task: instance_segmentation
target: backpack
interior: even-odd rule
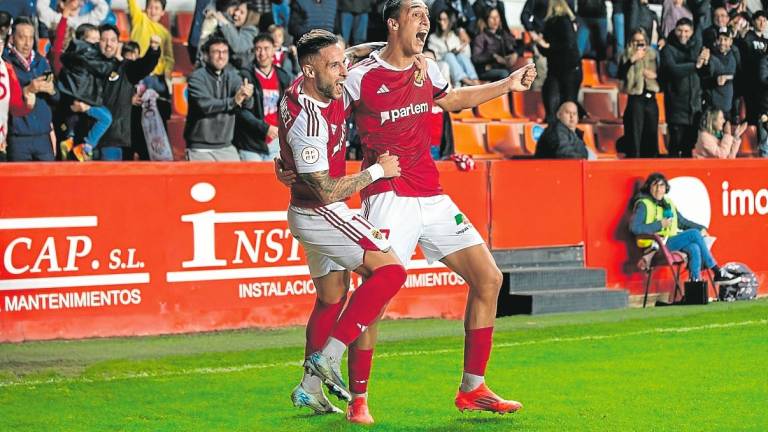
[[[720,301],[726,301],[747,300],[756,299],[759,286],[755,273],[744,264],[736,262],[731,262],[722,267],[734,275],[741,276],[741,282],[731,285],[720,285],[718,297]]]

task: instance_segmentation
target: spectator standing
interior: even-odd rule
[[[29,114],[25,116],[16,116],[11,113],[7,141],[8,145],[7,152],[9,161],[54,161],[53,143],[51,141],[51,132],[52,112],[49,104],[55,105],[58,101],[58,94],[55,93],[50,66],[46,59],[35,52],[35,29],[33,21],[27,17],[18,17],[13,21],[11,44],[5,48],[3,55],[4,61],[13,68],[20,85],[27,94],[36,94],[34,106]]]
[[[564,0],[550,0],[543,35],[537,41],[541,51],[547,57],[547,75],[542,90],[542,94],[547,120],[554,120],[556,112],[563,103],[568,101],[576,102],[580,85],[582,80],[581,58],[578,49],[575,16]]]
[[[200,46],[201,38],[201,32],[204,20],[205,20],[205,13],[211,2],[211,0],[196,0],[193,18],[187,43],[187,48],[190,60],[192,64],[196,63],[198,56],[198,47]]]
[[[702,116],[702,120],[693,154],[694,158],[704,158],[735,159],[740,147],[742,134],[745,132],[748,126],[746,122],[739,124],[733,131],[730,123],[726,121],[723,111],[716,109],[708,109]]]
[[[729,119],[733,119],[731,115],[734,97],[734,79],[740,67],[740,57],[738,52],[732,49],[732,38],[730,30],[726,29],[718,33],[716,49],[710,51],[710,55],[707,63],[705,84],[703,94],[705,103],[708,108],[723,111]]]
[[[620,58],[625,48],[626,37],[625,22],[625,8],[628,8],[628,0],[612,0],[612,19],[614,38],[614,52],[615,58]]]
[[[216,16],[219,26],[219,30],[228,43],[232,51],[230,61],[230,63],[236,67],[241,67],[251,63],[253,60],[253,41],[255,36],[259,33],[258,28],[259,14],[253,10],[249,10],[248,3],[244,0],[239,0],[237,5],[234,9],[231,18],[217,12]]]
[[[294,40],[298,40],[303,35],[313,29],[321,29],[333,32],[337,15],[337,0],[292,0],[289,27],[289,31]]]
[[[112,113],[113,121],[103,137],[99,146],[99,160],[119,161],[125,158],[132,160],[133,153],[128,151],[132,145],[132,102],[135,86],[154,69],[160,57],[160,49],[161,39],[156,36],[150,37],[150,47],[142,58],[135,60],[124,59],[119,51],[120,45],[118,40],[119,34],[118,28],[113,25],[101,25],[100,30],[100,41],[99,45],[101,54],[113,64],[112,68],[114,72],[105,83],[103,96],[104,104]]]
[[[717,42],[718,33],[724,30],[728,30],[728,25],[730,19],[726,9],[723,7],[717,7],[713,13],[713,25],[703,30],[702,35],[703,41],[703,45],[711,50],[715,49],[715,46]]]
[[[436,61],[443,62],[448,65],[449,73],[449,77],[454,87],[458,87],[462,85],[479,85],[477,73],[471,59],[471,52],[468,44],[462,43],[460,39],[453,30],[453,22],[447,11],[441,11],[437,18],[436,31],[429,36],[428,43],[428,49],[434,53]]]
[[[632,32],[628,47],[622,55],[619,68],[619,77],[621,81],[622,91],[628,94],[627,104],[623,114],[624,132],[624,151],[627,157],[634,158],[652,158],[658,156],[657,132],[659,115],[656,94],[660,89],[657,79],[657,53],[651,46],[648,36],[643,28],[639,28]]]
[[[274,64],[274,41],[269,33],[261,33],[253,40],[254,62],[241,70],[241,75],[244,79],[253,84],[253,108],[237,110],[234,141],[242,161],[271,161],[279,155],[280,149],[278,138],[278,115],[279,105],[285,90],[291,83],[289,75],[281,68]]]
[[[640,27],[644,29],[649,37],[652,46],[656,46],[659,38],[659,24],[658,17],[654,11],[649,8],[648,0],[627,0],[629,6],[625,5],[625,29],[631,30]]]
[[[60,139],[61,159],[66,160],[70,151],[74,150],[75,157],[81,161],[92,159],[93,150],[112,123],[112,114],[103,104],[103,94],[104,84],[111,75],[114,65],[102,55],[98,45],[100,38],[98,28],[90,24],[83,24],[76,30],[76,39],[71,42],[61,58],[63,67],[57,84],[62,96],[56,125],[62,124],[56,129],[64,134]],[[78,144],[74,149],[72,144],[75,137],[76,124],[81,122],[81,116],[75,113],[84,113],[95,121],[86,134],[83,144]]]
[[[257,26],[260,31],[266,31],[268,27],[274,23],[273,14],[272,0],[247,0],[248,2],[249,10],[253,11],[256,15],[254,18]],[[334,9],[334,15],[336,12]]]
[[[577,5],[578,34],[577,38],[580,55],[601,60],[606,59],[606,49],[608,37],[607,33],[607,8],[604,0],[578,0]]]
[[[286,35],[284,27],[276,25],[271,25],[268,30],[275,43],[275,55],[274,64],[288,73],[291,81],[300,74],[295,45],[286,43],[285,37]]]
[[[559,108],[555,119],[550,123],[539,139],[535,152],[535,158],[542,159],[588,159],[589,153],[582,138],[579,134],[581,131],[576,128],[578,121],[578,108],[574,102],[565,102]]]
[[[665,101],[666,117],[668,125],[669,141],[668,148],[670,156],[677,157],[691,157],[691,152],[696,141],[698,120],[701,110],[702,94],[699,73],[708,57],[708,50],[702,50],[700,38],[694,37],[693,22],[687,18],[682,18],[676,25],[674,32],[670,33],[665,46],[661,53],[662,73],[665,79],[663,88]]]
[[[498,9],[490,9],[484,19],[487,24],[485,30],[475,37],[472,43],[472,57],[478,74],[481,79],[489,81],[497,81],[506,78],[512,70],[518,57],[516,50],[516,41],[509,31],[504,30],[501,26],[501,19]]]
[[[759,147],[759,155],[762,157],[768,157],[768,114],[768,86],[768,55],[763,55],[758,62],[758,91],[754,92],[756,95],[754,99],[755,105],[754,110],[759,113],[758,116],[757,126]]]
[[[372,0],[339,0],[339,5],[341,34],[348,45],[355,45],[367,42],[368,15],[372,7]]]
[[[693,21],[693,15],[692,13],[685,4],[685,0],[664,0],[663,6],[660,38],[666,39],[672,31],[674,31],[679,19],[686,18]]]
[[[765,57],[768,47],[768,39],[762,36],[768,23],[765,12],[761,11],[754,14],[755,24],[754,30],[750,28],[750,19],[748,13],[740,13],[733,17],[731,24],[736,31],[734,43],[738,49],[740,56],[742,73],[735,85],[743,96],[746,107],[747,119],[750,124],[756,124],[758,117],[765,112],[760,103],[760,93],[752,91],[751,84],[759,81],[759,74],[761,59]]]
[[[7,140],[9,115],[20,117],[27,115],[33,106],[35,97],[33,94],[27,94],[23,92],[15,73],[14,68],[6,63],[0,55],[0,160],[4,161],[7,160]],[[10,27],[11,17],[9,13],[2,11],[0,14],[0,52],[4,51],[6,37]]]
[[[131,39],[139,44],[140,50],[140,55],[144,55],[149,48],[151,36],[159,36],[161,40],[161,57],[152,74],[143,81],[148,88],[154,89],[162,100],[158,100],[158,108],[164,120],[170,119],[170,98],[169,83],[174,66],[174,60],[171,36],[169,30],[159,22],[165,14],[166,0],[146,0],[145,11],[140,9],[136,0],[127,0],[131,22]]]
[[[40,21],[53,33],[62,17],[66,17],[68,27],[73,30],[77,29],[81,24],[90,24],[96,26],[100,25],[105,19],[110,12],[110,8],[106,0],[88,0],[92,5],[92,9],[87,13],[81,15],[80,11],[83,6],[83,0],[59,0],[58,5],[58,11],[52,10],[50,0],[37,0],[36,4],[37,12]]]
[[[203,47],[207,60],[205,66],[197,69],[190,74],[188,84],[189,108],[184,134],[187,144],[187,158],[191,161],[239,161],[240,157],[232,142],[234,133],[236,112],[242,109],[250,109],[252,105],[253,84],[242,80],[236,69],[229,64],[229,47],[225,39],[215,36],[208,39]]]

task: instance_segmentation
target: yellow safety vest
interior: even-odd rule
[[[645,223],[648,224],[664,219],[664,208],[656,203],[652,200],[647,198],[643,198],[637,203],[645,205],[646,211]],[[678,225],[678,214],[674,203],[666,197],[662,198],[669,204],[672,211],[672,223],[668,226],[655,233],[666,239],[675,235],[679,232]],[[651,246],[654,242],[653,240],[645,239],[638,239],[637,242],[638,247],[645,249]]]

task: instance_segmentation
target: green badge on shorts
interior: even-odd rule
[[[457,225],[461,225],[464,221],[464,215],[462,214],[459,214],[455,215],[455,220]]]

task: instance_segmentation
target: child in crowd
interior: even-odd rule
[[[298,75],[298,64],[296,51],[296,47],[291,44],[286,44],[285,37],[285,29],[281,26],[272,24],[268,27],[268,31],[272,37],[275,43],[275,59],[274,64],[287,72],[292,80],[294,78]]]
[[[76,30],[75,37],[61,57],[62,69],[58,83],[58,87],[64,99],[61,106],[64,111],[63,120],[60,130],[64,135],[60,145],[62,159],[66,159],[71,150],[79,161],[92,159],[93,150],[112,123],[112,116],[109,110],[103,106],[102,94],[105,81],[113,71],[113,64],[102,56],[99,46],[100,34],[98,28],[90,24],[82,24]],[[84,143],[73,147],[76,126],[80,117],[77,113],[84,113],[96,121],[84,137]]]

